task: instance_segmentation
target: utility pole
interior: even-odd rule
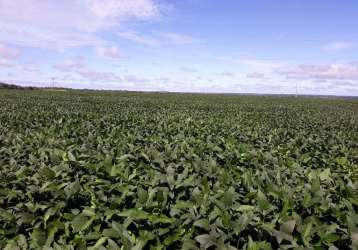
[[[296,81],[296,99],[298,96],[298,83]]]
[[[55,80],[56,78],[55,77],[51,77],[52,83],[52,88],[56,87],[55,86]]]

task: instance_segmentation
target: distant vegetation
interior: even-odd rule
[[[9,84],[0,82],[0,89],[38,89],[34,87],[25,87],[13,84]]]
[[[51,89],[56,90],[65,90],[68,88],[58,87],[43,87],[25,86],[21,86],[13,84],[4,83],[0,82],[0,89],[12,89],[29,90],[36,90],[43,89],[47,90]]]
[[[329,99],[253,96],[240,96],[79,91],[26,91],[0,90],[0,249],[166,249],[245,249],[249,250],[272,249],[357,249],[358,245],[358,99]]]

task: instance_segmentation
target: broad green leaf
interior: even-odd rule
[[[351,233],[352,249],[358,249],[358,233],[356,232],[352,232],[354,233]]]
[[[193,225],[197,227],[198,227],[208,230],[210,229],[210,224],[208,220],[206,219],[202,219],[195,221]]]
[[[150,215],[146,212],[142,210],[138,209],[127,209],[129,210],[125,210],[117,214],[119,216],[124,217],[128,217],[134,219],[143,220],[148,218],[149,216]]]
[[[240,205],[236,210],[240,212],[246,212],[251,211],[255,209],[255,206],[247,205]]]
[[[93,246],[88,249],[92,250],[96,250],[100,248],[107,240],[109,238],[105,237],[100,237],[102,238],[98,239],[94,246]]]
[[[35,248],[41,248],[45,245],[46,241],[46,233],[42,230],[38,228],[37,228],[35,229],[34,229],[31,235],[31,245]]]
[[[80,214],[76,216],[71,223],[73,230],[75,233],[81,231],[82,231],[88,228],[91,224],[93,220],[82,214]]]
[[[78,179],[75,180],[75,181],[69,184],[68,185],[65,189],[65,190],[67,197],[69,197],[76,193],[78,193],[80,191],[81,187],[80,183]]]
[[[208,234],[201,234],[203,235],[199,235],[195,237],[195,240],[200,243],[200,244],[204,249],[208,249],[210,247],[215,245],[215,240],[217,240],[210,235]]]
[[[107,249],[110,250],[121,250],[121,249],[117,243],[113,240],[109,238],[108,239],[108,245]]]
[[[281,231],[287,234],[292,235],[292,233],[294,229],[296,222],[293,220],[289,220],[291,221],[288,221],[281,225],[280,230]]]
[[[270,207],[270,203],[269,203],[267,198],[265,194],[264,194],[260,189],[257,194],[257,198],[258,204],[260,208],[260,209],[264,210],[268,210]]]
[[[331,175],[331,172],[329,168],[326,169],[319,174],[319,178],[323,181],[323,180],[327,180]]]

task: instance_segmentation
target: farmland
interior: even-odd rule
[[[0,248],[11,249],[249,249],[358,249],[358,99],[217,95],[83,91],[0,90]]]

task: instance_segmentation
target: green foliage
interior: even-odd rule
[[[334,99],[207,95],[68,91],[64,92],[0,90],[0,249],[153,249],[246,249],[250,250],[287,249],[358,249],[358,101],[354,99]]]

